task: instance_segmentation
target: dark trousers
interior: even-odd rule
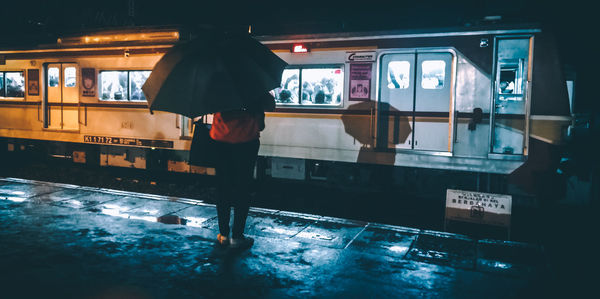
[[[222,142],[216,142],[217,158],[216,168],[217,186],[217,211],[220,234],[224,236],[229,236],[231,207],[234,207],[234,219],[232,233],[232,238],[239,238],[243,236],[247,216],[249,211],[251,186],[253,179],[253,173],[260,143],[258,139],[249,142],[233,144]]]

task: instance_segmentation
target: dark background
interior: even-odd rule
[[[123,27],[179,25],[191,28],[206,25],[219,26],[228,29],[246,30],[251,25],[254,34],[259,35],[286,33],[307,33],[398,29],[402,30],[473,26],[482,25],[484,16],[502,16],[500,23],[538,23],[544,30],[554,32],[558,40],[562,62],[577,72],[577,98],[576,109],[581,112],[598,111],[598,101],[593,101],[594,70],[597,64],[589,54],[595,53],[597,14],[591,5],[582,0],[563,1],[559,4],[554,1],[534,0],[450,0],[408,1],[403,0],[387,1],[299,1],[233,1],[227,0],[211,1],[153,0],[113,0],[91,1],[58,0],[52,1],[28,0],[3,1],[0,8],[0,21],[1,29],[0,48],[26,47],[43,43],[54,43],[59,35],[77,34],[82,31]]]

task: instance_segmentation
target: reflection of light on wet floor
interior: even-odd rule
[[[142,220],[152,222],[157,222],[157,217],[149,216],[142,216],[132,215],[128,215],[129,217],[127,218],[131,219]]]
[[[509,264],[499,262],[495,262],[494,265],[495,268],[506,269],[511,268],[511,265]]]
[[[273,227],[265,227],[263,230],[263,231],[276,233],[279,234],[286,235],[290,236],[296,234],[297,231],[295,231],[283,228]]]
[[[402,254],[407,252],[408,251],[408,247],[404,246],[391,246],[387,248],[392,252]]]
[[[17,202],[23,202],[28,198],[20,197],[16,197],[11,196],[7,197],[0,197],[10,201]]]
[[[454,269],[447,268],[431,264],[420,263],[414,267],[408,267],[402,270],[401,274],[404,280],[408,282],[413,284],[418,285],[423,289],[432,289],[440,285],[440,280],[451,276],[452,272],[448,273],[450,271],[454,271]]]
[[[83,207],[83,203],[81,201],[73,199],[72,199],[65,201],[68,203],[72,206],[77,207]]]
[[[422,252],[420,249],[418,252],[418,256],[424,257],[427,258],[440,259],[444,259],[444,260],[448,259],[448,253],[434,250],[427,250],[426,252]]]
[[[143,220],[145,221],[156,222],[158,217],[153,216],[137,215],[125,213],[131,207],[123,207],[118,205],[112,204],[106,204],[100,211],[102,214],[119,217],[129,219]],[[158,213],[158,210],[152,210],[146,209],[142,211],[147,214],[154,214]]]
[[[209,219],[208,218],[196,217],[185,217],[185,225],[195,227],[202,227],[202,223]]]
[[[492,268],[500,269],[501,270],[505,270],[509,269],[513,267],[511,264],[492,260],[485,259],[481,259],[480,262],[483,265]]]
[[[25,192],[21,191],[4,190],[0,189],[0,199],[3,199],[15,202],[22,202],[26,200],[26,198],[22,196],[25,195]]]
[[[297,236],[302,238],[313,239],[319,239],[329,241],[330,241],[336,238],[332,236],[327,236],[316,233],[308,232],[302,232],[297,235]]]
[[[128,209],[117,205],[109,204],[107,204],[99,211],[103,214],[107,215],[120,217],[124,218],[128,218],[128,214],[122,213]]]

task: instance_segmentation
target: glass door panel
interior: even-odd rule
[[[412,149],[412,134],[413,120],[415,76],[414,72],[415,66],[415,53],[400,53],[396,54],[386,54],[381,57],[380,84],[380,100],[378,104],[378,134],[377,143],[379,147],[387,148],[408,149]]]

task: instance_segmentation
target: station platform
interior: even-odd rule
[[[494,240],[478,240],[462,235],[275,210],[251,208],[245,232],[256,239],[254,246],[244,252],[221,248],[214,243],[218,232],[215,206],[198,200],[11,178],[0,178],[0,292],[4,298],[304,298],[519,298],[545,297],[545,292],[551,292],[544,250],[540,245]]]

